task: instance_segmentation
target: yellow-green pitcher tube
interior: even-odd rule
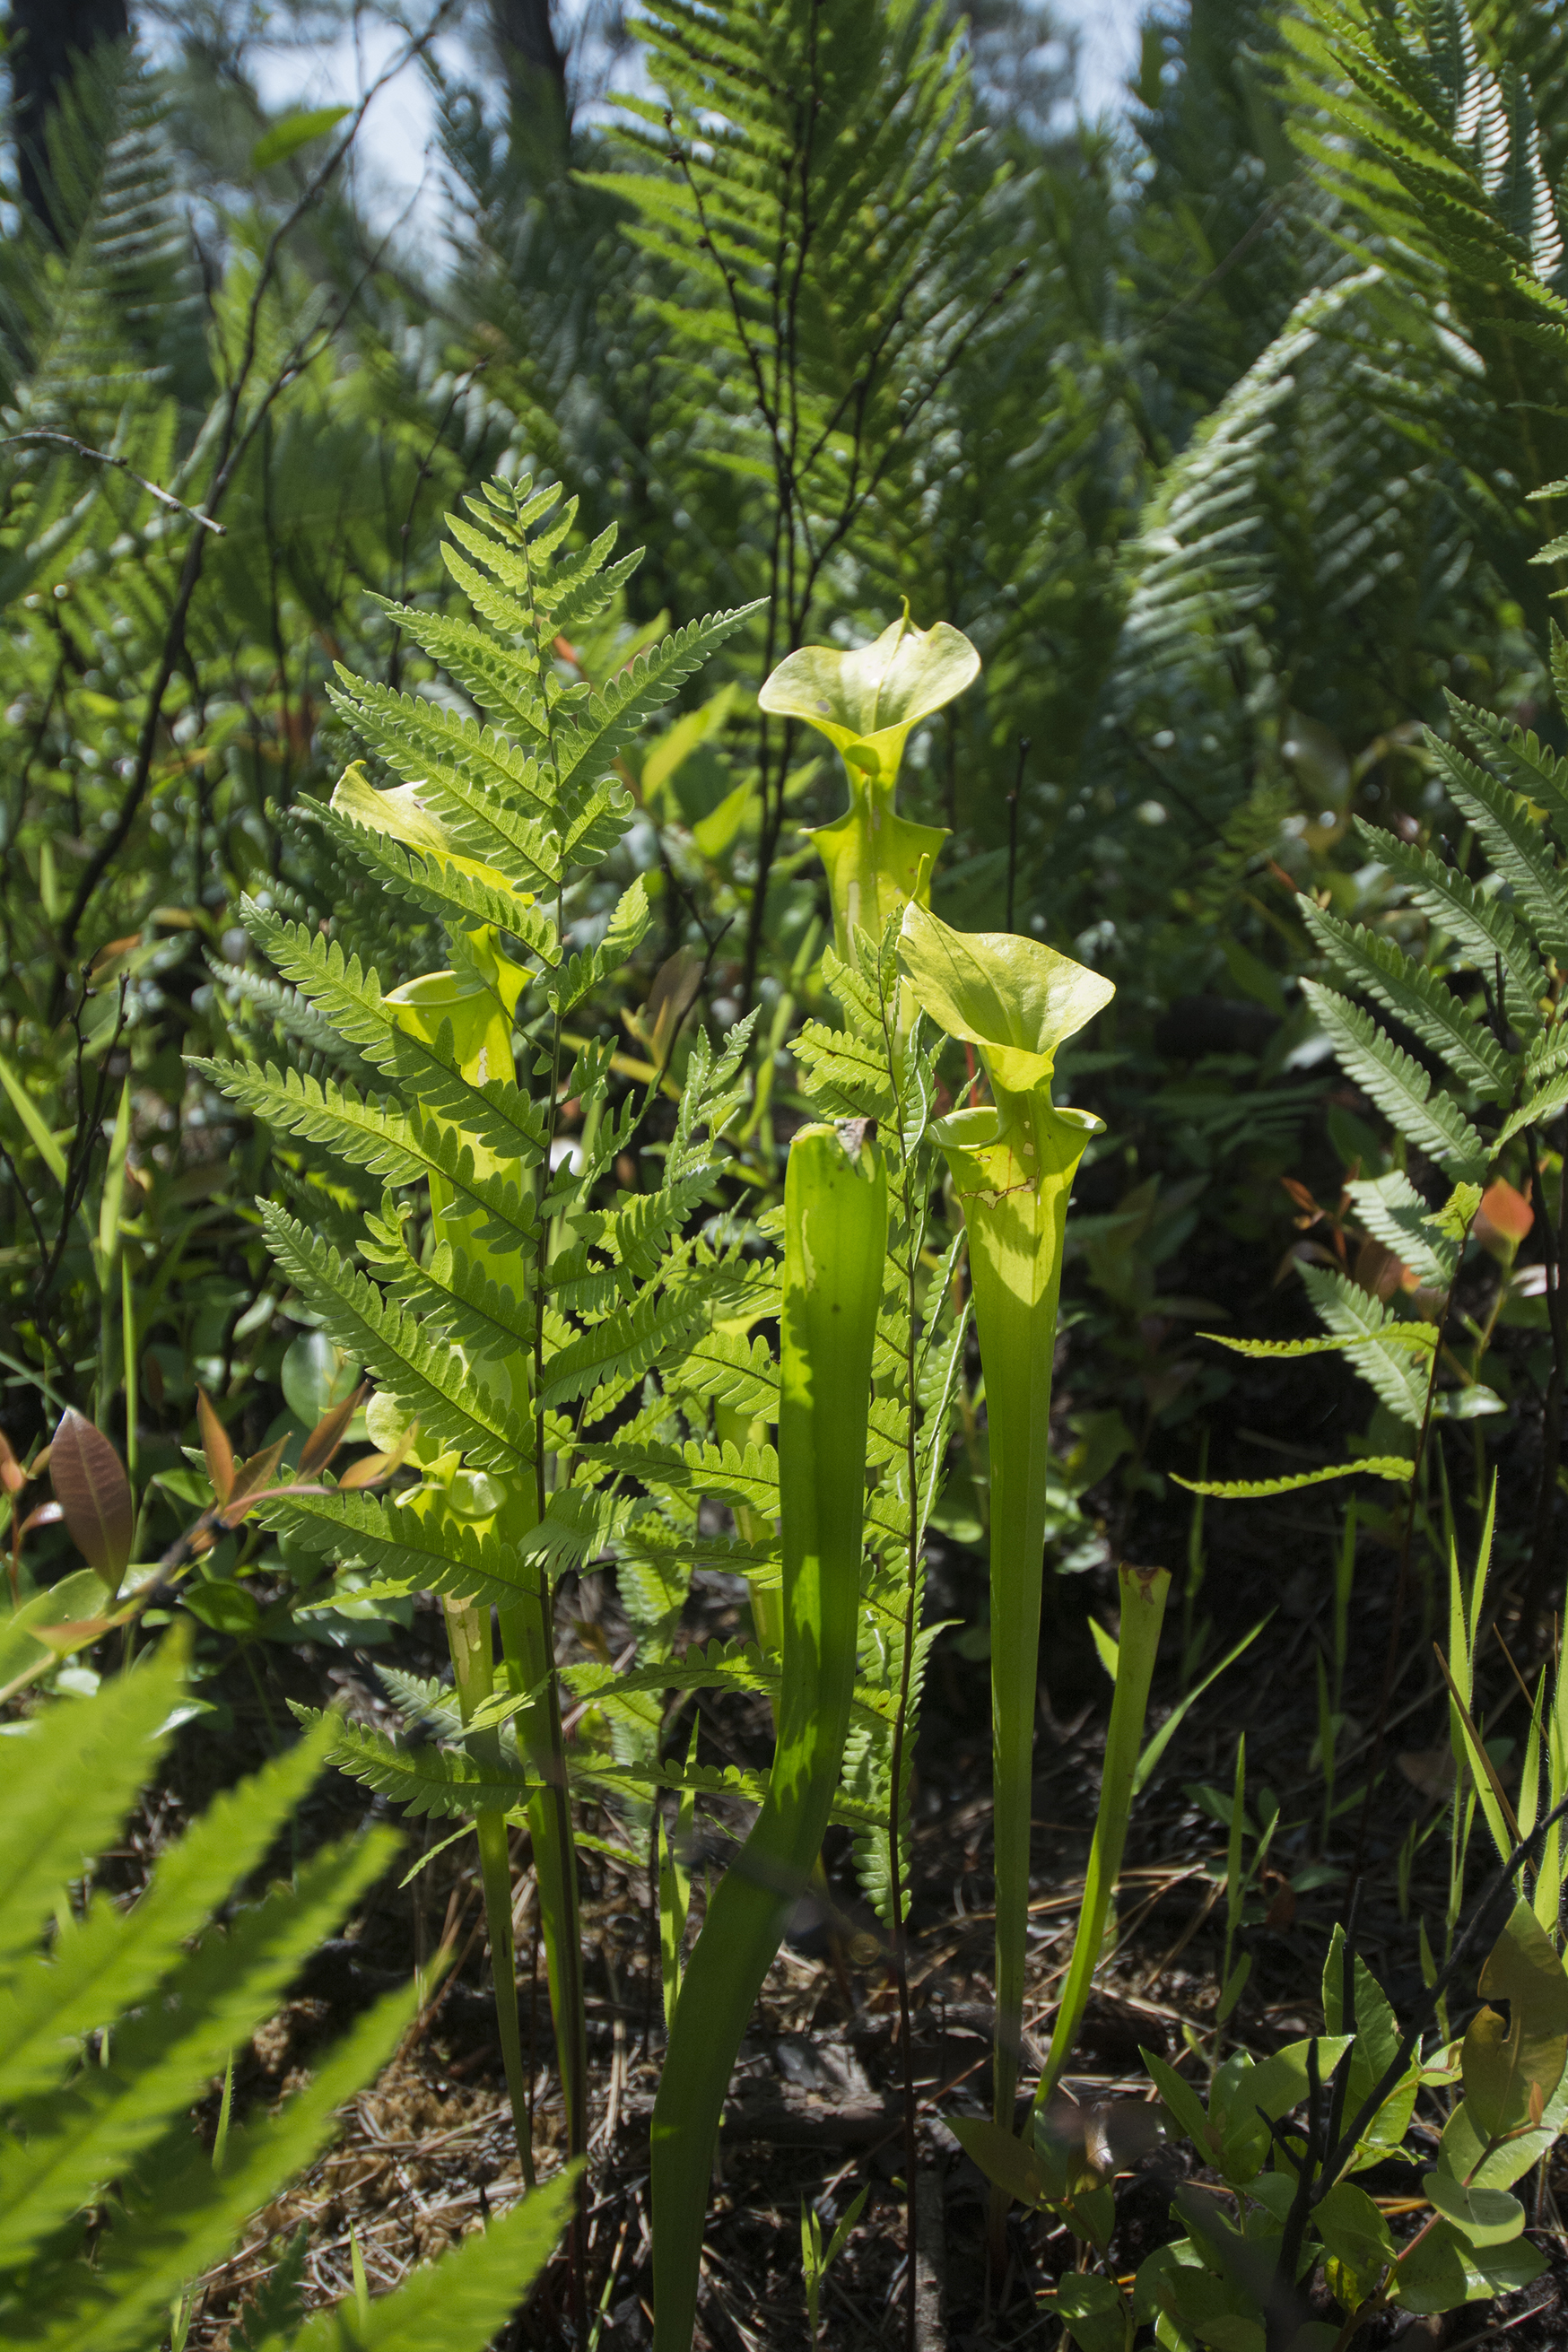
[[[652,2117],[650,2153],[654,2230],[655,2352],[690,2352],[712,2157],[731,2074],[752,2010],[821,1846],[837,1791],[853,1697],[859,1621],[866,1446],[874,1345],[888,1235],[887,1173],[879,1148],[853,1131],[812,1124],[795,1132],[787,1166],[781,1323],[779,1446],[783,1644],[776,1743],[765,1799],[744,1844],[715,1890],[680,1986]]]
[[[1013,2131],[1020,2052],[1028,1901],[1032,1767],[1049,1461],[1049,1405],[1067,1213],[1073,1177],[1098,1119],[1051,1102],[1055,1053],[1111,998],[1111,983],[1041,943],[1005,934],[963,935],[911,902],[900,929],[900,967],[915,1003],[951,1034],[979,1049],[994,1103],[957,1112],[932,1126],[966,1222],[970,1274],[984,1378],[990,1454],[990,1570],[994,1765],[996,2018],[993,2113],[1003,2130]],[[999,2191],[992,2205],[992,2250],[998,2248],[1007,2200]]]
[[[965,1218],[976,1324],[984,1368],[990,1462],[990,1571],[994,1775],[996,2036],[994,2092],[995,2121],[1012,2130],[1021,2037],[1029,1878],[1032,1763],[1049,1464],[1049,1411],[1066,1218],[1070,1188],[1086,1144],[1100,1123],[1083,1112],[1056,1109],[1047,1096],[1000,1097],[996,1108],[958,1112],[934,1129]]]

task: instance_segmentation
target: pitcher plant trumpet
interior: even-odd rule
[[[851,805],[842,817],[809,833],[828,873],[837,955],[848,961],[856,925],[877,940],[905,899],[928,899],[931,869],[947,836],[946,829],[914,823],[897,814],[893,796],[905,744],[913,728],[963,691],[979,673],[981,656],[964,635],[943,622],[924,632],[912,625],[906,602],[902,614],[870,645],[849,652],[824,646],[805,646],[786,657],[763,683],[758,701],[765,712],[806,722],[831,741],[845,761]]]
[[[1053,1104],[1050,1089],[1056,1052],[1115,994],[1111,982],[1042,944],[1006,934],[960,934],[913,901],[906,908],[900,933],[900,969],[916,1003],[952,1036],[976,1048],[991,1087],[992,1105],[960,1109],[933,1126],[964,1215],[976,1324],[985,1374],[991,1476],[990,1570],[995,1875],[996,1879],[994,2120],[1012,2131],[1021,2038],[1029,1871],[1030,1795],[1046,1522],[1051,1381],[1067,1209],[1073,1178],[1088,1141],[1102,1126],[1090,1113]]]

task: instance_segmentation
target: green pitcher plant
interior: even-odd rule
[[[906,602],[902,614],[870,645],[848,652],[824,646],[803,646],[776,667],[759,692],[763,710],[806,723],[826,737],[844,760],[851,803],[844,816],[809,832],[828,873],[837,955],[847,960],[855,925],[879,941],[888,919],[907,898],[928,899],[930,871],[947,836],[946,829],[914,823],[897,814],[893,800],[904,747],[913,728],[961,694],[979,673],[981,656],[964,635],[943,622],[923,632],[912,625]]]
[[[712,2156],[731,2072],[755,2000],[816,1862],[838,1785],[854,1693],[860,1614],[863,1496],[873,1349],[888,1236],[888,1187],[882,1154],[860,1120],[805,1126],[793,1139],[786,1171],[779,1396],[779,1491],[783,1563],[783,1653],[775,1751],[765,1800],[744,1845],[717,1889],[680,1984],[652,2122],[656,2352],[689,2352]]]
[[[976,1324],[985,1374],[991,1472],[990,1570],[996,1903],[994,2120],[1012,2130],[1021,2039],[1029,1869],[1030,1790],[1047,1504],[1050,1393],[1067,1209],[1073,1177],[1089,1138],[1101,1128],[1092,1114],[1052,1103],[1055,1054],[1111,1000],[1112,983],[1043,944],[1005,934],[961,934],[912,901],[900,926],[900,968],[916,1003],[952,1036],[977,1049],[994,1101],[957,1110],[933,1127],[965,1219]]]

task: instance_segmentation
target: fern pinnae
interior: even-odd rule
[[[1465,703],[1449,690],[1445,691],[1453,727],[1469,738],[1476,747],[1503,768],[1517,792],[1542,806],[1562,846],[1568,844],[1568,761],[1553,753],[1533,733],[1486,709]]]
[[[1441,1092],[1435,1093],[1426,1073],[1360,1007],[1319,982],[1305,981],[1301,987],[1345,1067],[1400,1130],[1458,1180],[1474,1181],[1485,1171],[1489,1156],[1489,1147],[1468,1119]]]
[[[1426,1367],[1418,1370],[1406,1357],[1375,1346],[1387,1314],[1379,1302],[1346,1277],[1323,1267],[1305,1264],[1300,1270],[1313,1304],[1331,1331],[1346,1339],[1374,1343],[1354,1348],[1351,1360],[1353,1369],[1372,1385],[1389,1410],[1414,1430],[1422,1424],[1428,1382]]]
[[[374,1370],[381,1383],[404,1404],[430,1439],[463,1449],[479,1468],[515,1474],[532,1466],[533,1450],[531,1427],[479,1381],[459,1349],[426,1339],[416,1318],[385,1298],[374,1283],[271,1203],[263,1202],[260,1213],[275,1256],[321,1318],[321,1325],[352,1359]]]
[[[532,1244],[538,1230],[533,1197],[500,1176],[477,1176],[472,1152],[447,1123],[426,1118],[416,1107],[405,1113],[385,1097],[362,1097],[354,1089],[268,1065],[264,1068],[192,1057],[187,1065],[258,1118],[283,1132],[298,1134],[393,1184],[405,1184],[437,1177],[452,1188],[470,1212],[481,1213],[477,1230],[508,1244]]]
[[[1538,824],[1531,816],[1523,800],[1451,745],[1429,735],[1428,747],[1445,780],[1447,789],[1483,839],[1496,870],[1512,886],[1536,942],[1561,965],[1568,965],[1568,919],[1561,871]]]
[[[518,891],[491,867],[469,874],[459,863],[430,852],[421,853],[386,833],[378,833],[321,801],[302,797],[289,814],[326,834],[331,844],[416,908],[461,931],[493,923],[497,931],[510,931],[544,968],[560,963],[560,942],[552,921],[528,891]]]
[[[374,1580],[358,1597],[395,1597],[429,1591],[441,1594],[475,1596],[486,1606],[506,1607],[535,1591],[536,1578],[513,1548],[493,1534],[451,1517],[436,1521],[408,1504],[387,1503],[353,1492],[327,1489],[322,1494],[261,1505],[257,1515],[264,1525],[282,1528],[303,1549],[333,1557],[342,1565],[370,1570]]]
[[[517,890],[553,895],[563,879],[560,838],[551,798],[542,780],[539,761],[479,721],[364,680],[351,678],[352,688],[329,687],[329,697],[342,716],[405,782],[418,784],[421,798],[449,834],[452,850],[495,866]]]
[[[1433,921],[1468,950],[1483,971],[1490,971],[1495,960],[1500,960],[1509,986],[1508,1016],[1521,1034],[1532,1037],[1542,1025],[1541,1003],[1548,992],[1545,972],[1533,945],[1508,907],[1481,890],[1429,850],[1416,848],[1358,818],[1355,826],[1373,857],[1400,881],[1409,886],[1415,900]]]
[[[228,2052],[270,2015],[297,1969],[299,1950],[323,1939],[349,1901],[384,1869],[391,1840],[383,1837],[332,1846],[299,1867],[293,1884],[239,1913],[225,1938],[208,1937],[181,1969],[179,2002],[154,2002],[121,2024],[108,2065],[81,2070],[68,2090],[19,2104],[11,2120],[21,2126],[0,2144],[0,2265],[11,2269],[58,2225],[59,2214],[88,2203],[100,2183],[125,2170],[222,2068]]]
[[[1457,1076],[1492,1102],[1505,1103],[1512,1088],[1512,1074],[1508,1056],[1438,975],[1391,941],[1360,925],[1353,926],[1308,902],[1304,910],[1309,927],[1342,972],[1442,1057]]]
[[[494,1074],[481,1082],[465,1075],[447,1023],[432,1043],[399,1021],[396,1009],[383,994],[378,976],[332,941],[300,926],[279,921],[247,900],[244,909],[252,935],[285,977],[378,1071],[413,1086],[422,1108],[459,1128],[467,1139],[525,1171],[537,1164],[545,1149],[544,1125],[537,1106],[510,1075]]]
[[[333,1768],[381,1795],[394,1798],[416,1817],[427,1814],[450,1817],[522,1804],[540,1784],[525,1772],[482,1766],[464,1749],[430,1746],[406,1746],[364,1726],[345,1719],[338,1722],[329,1754]],[[295,1717],[310,1726],[321,1719],[315,1712],[294,1706]]]
[[[442,1239],[431,1254],[428,1264],[421,1264],[404,1239],[401,1228],[386,1219],[366,1219],[372,1238],[363,1252],[386,1292],[415,1314],[433,1333],[481,1363],[532,1347],[532,1311],[528,1302],[488,1270],[489,1261],[476,1259],[458,1244]]]

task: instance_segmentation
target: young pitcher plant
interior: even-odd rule
[[[912,901],[903,915],[900,960],[912,999],[950,1035],[976,1048],[991,1087],[992,1105],[957,1110],[933,1128],[964,1214],[976,1323],[985,1373],[991,1465],[991,1605],[996,1910],[994,2116],[999,2126],[1012,2130],[1021,2044],[1029,1870],[1030,1800],[1046,1517],[1051,1383],[1068,1200],[1081,1154],[1100,1123],[1086,1111],[1054,1105],[1050,1087],[1057,1051],[1111,1000],[1113,984],[1041,943],[1001,934],[962,935]]]

